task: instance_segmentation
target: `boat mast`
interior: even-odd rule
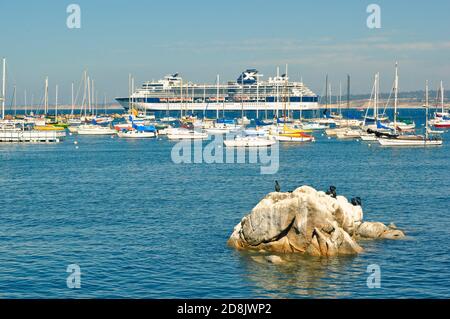
[[[258,76],[256,77],[257,81],[257,95],[256,110],[256,118],[259,119],[259,85]]]
[[[14,85],[13,94],[13,99],[14,113],[14,117],[16,114],[17,106],[16,89],[16,85]]]
[[[180,99],[181,97],[180,117],[181,119],[183,116],[183,107],[184,103],[183,98],[183,81],[181,78],[180,89]]]
[[[219,117],[219,90],[220,76],[221,75],[217,74],[216,86],[217,90],[216,95],[216,119],[220,118]]]
[[[58,122],[57,118],[58,114],[58,85],[56,85],[56,91],[55,106],[55,121]]]
[[[71,88],[71,115],[75,114],[74,113],[74,84],[72,81]]]
[[[45,82],[45,89],[44,106],[44,116],[46,116],[48,112],[48,77],[46,77]]]
[[[442,113],[444,113],[444,92],[443,81],[440,82],[441,99],[441,103]],[[444,116],[444,114],[441,115]]]
[[[244,94],[244,84],[243,79],[244,81],[244,76],[242,76],[241,81],[242,90],[241,91],[241,116],[242,124],[244,124],[244,119],[243,121],[244,115],[244,106],[243,102]]]
[[[279,67],[277,67],[277,72],[276,89],[277,98],[276,109],[276,116],[278,119],[279,115],[279,80],[280,76],[279,71]]]
[[[350,76],[348,73],[347,78],[347,109],[350,109],[350,84],[351,84],[350,80]]]
[[[84,74],[84,88],[83,93],[82,108],[80,112],[80,116],[82,115],[83,109],[85,114],[84,114],[86,117],[86,102],[87,84],[87,72],[85,69]]]
[[[303,101],[303,81],[302,76],[300,82],[301,82],[300,99],[300,105],[299,110],[300,108],[299,114],[299,118],[300,122],[302,119],[302,115]]]
[[[24,93],[24,102],[25,108],[24,112],[26,116],[27,114],[27,91],[25,88]]]
[[[2,119],[6,118],[5,117],[5,111],[6,93],[6,58],[3,58],[3,70],[2,89]]]
[[[395,67],[395,71],[394,90],[394,132],[398,131],[397,130],[397,116],[398,98],[398,64],[396,61]]]
[[[378,87],[379,79],[379,73],[376,73],[375,78],[375,87],[374,104],[374,118],[376,124],[378,121],[378,91],[379,85]]]
[[[96,81],[92,80],[91,94],[92,108],[91,106],[90,111],[91,115],[95,115],[96,102],[95,97],[95,82]]]
[[[425,97],[426,101],[425,105],[426,109],[426,116],[425,131],[425,136],[427,141],[428,139],[428,111],[429,103],[428,86],[428,79],[426,82],[426,86]]]
[[[324,115],[326,115],[328,108],[328,99],[329,95],[328,88],[329,90],[328,79],[328,74],[326,74],[326,83],[325,87],[326,85],[325,99],[326,107],[324,113]]]

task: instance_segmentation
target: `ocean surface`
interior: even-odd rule
[[[450,133],[445,134],[444,146],[432,148],[384,148],[364,142],[329,139],[318,132],[316,142],[309,145],[280,145],[280,168],[276,175],[260,175],[260,164],[174,164],[171,159],[171,151],[175,143],[162,138],[151,140],[126,140],[108,137],[86,137],[68,136],[63,143],[51,145],[0,145],[0,298],[450,298]],[[358,196],[362,197],[365,220],[394,223],[408,234],[407,239],[398,241],[361,241],[365,253],[352,257],[318,258],[294,255],[284,257],[290,261],[282,265],[264,264],[254,260],[255,253],[239,252],[227,247],[226,242],[234,227],[274,186],[274,180],[278,180],[285,192],[305,184],[324,190],[334,184],[339,194],[349,197]],[[67,288],[67,266],[75,263],[81,267],[81,289]],[[379,264],[381,271],[381,288],[367,288],[368,265]],[[404,114],[415,119],[420,128],[423,123],[423,110],[401,110]]]

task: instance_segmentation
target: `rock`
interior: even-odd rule
[[[359,227],[357,231],[357,235],[364,238],[378,238],[389,228],[383,224],[379,222],[363,222]]]
[[[398,230],[396,226],[391,224],[392,225],[387,226],[379,222],[363,222],[359,227],[357,231],[357,235],[363,238],[378,239],[376,238],[387,239],[400,239],[405,237],[405,235],[402,231]]]
[[[259,251],[285,253],[304,253],[316,256],[330,256],[361,253],[362,249],[355,240],[355,238],[377,238],[396,239],[404,237],[403,231],[388,227],[381,223],[363,222],[363,212],[361,206],[354,206],[343,196],[332,197],[309,186],[303,186],[290,193],[270,193],[256,205],[248,215],[244,217],[234,230],[228,241],[229,245],[237,249],[249,249]],[[270,256],[265,259],[272,263],[280,263],[279,256]]]
[[[280,264],[284,263],[284,261],[281,257],[274,255],[269,256],[265,257],[265,260],[270,263],[275,264]]]

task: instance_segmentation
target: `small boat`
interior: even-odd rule
[[[252,122],[245,116],[241,117],[243,118],[238,118],[237,120],[237,124],[242,125],[248,125]]]
[[[271,130],[269,133],[269,136],[278,141],[283,142],[312,142],[316,139],[311,135],[305,134],[303,130],[295,129],[290,128],[285,125],[281,131],[275,132]]]
[[[91,124],[84,124],[77,127],[77,131],[76,132],[80,135],[110,135],[117,134],[115,130],[107,126],[103,126]]]
[[[432,125],[436,128],[440,128],[445,129],[450,128],[450,118],[442,117],[444,118],[442,118],[438,120],[433,121]]]
[[[360,127],[363,123],[363,121],[356,119],[339,119],[341,120],[336,120],[335,123],[336,127],[342,128],[347,127]]]
[[[450,117],[449,112],[445,112],[444,97],[444,91],[443,82],[441,81],[440,85],[439,92],[441,107],[441,112],[435,112],[435,118],[429,122],[436,128],[440,128],[445,129],[450,128]]]
[[[136,123],[132,123],[132,129],[126,130],[122,130],[117,133],[119,137],[124,138],[152,138],[157,137],[158,133],[156,127],[153,125],[147,125],[149,126],[134,124]]]
[[[326,135],[332,137],[336,137],[338,133],[342,134],[346,132],[349,129],[347,128],[328,128],[330,129],[326,129],[325,132]]]
[[[361,134],[360,136],[360,139],[363,141],[376,141],[378,140],[377,136],[373,134],[368,134],[369,133],[365,134]]]
[[[434,139],[426,138],[425,136],[415,135],[410,137],[405,136],[401,136],[397,138],[379,138],[378,141],[379,142],[381,146],[438,146],[443,144],[443,143],[442,139]]]
[[[443,142],[439,135],[431,136],[430,135],[428,116],[428,81],[426,87],[426,108],[425,131],[425,135],[400,135],[393,137],[382,137],[377,140],[381,146],[392,146],[396,147],[413,146],[439,146],[443,144]]]
[[[198,132],[198,131],[181,128],[177,129],[171,129],[166,133],[169,140],[191,139],[206,139],[208,138],[208,134],[202,132]]]
[[[342,132],[338,132],[336,133],[336,137],[339,139],[353,139],[360,138],[361,136],[361,130],[357,129],[348,129]]]
[[[230,140],[225,140],[224,143],[226,147],[264,147],[271,146],[277,143],[275,142],[277,141],[263,137],[253,136],[246,136],[242,137],[237,135],[234,139]]]
[[[307,130],[323,130],[328,128],[328,126],[318,123],[304,123],[306,124],[301,124],[302,129]]]
[[[209,125],[205,130],[206,133],[214,135],[215,134],[224,134],[237,131],[243,128],[241,127],[243,126],[235,124],[237,122],[233,120],[223,119],[217,119],[216,122],[212,122],[212,125]]]
[[[46,125],[35,125],[34,129],[38,131],[64,131],[65,129],[64,127],[53,125],[48,124]]]
[[[116,134],[121,138],[153,138],[157,137],[157,132],[153,132],[134,130],[124,130],[126,131],[121,131]]]
[[[162,122],[168,123],[173,122],[175,122],[179,120],[180,119],[174,118],[176,117],[172,117],[166,116],[168,117],[163,117],[159,120]]]

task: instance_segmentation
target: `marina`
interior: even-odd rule
[[[386,0],[375,3],[283,0],[269,3],[231,0],[227,2],[145,1],[114,2],[85,1],[63,4],[44,0],[28,3],[4,1],[0,14],[0,130],[0,300],[15,306],[29,299],[34,306],[47,299],[72,309],[92,302],[116,312],[123,304],[173,316],[197,315],[201,317],[282,317],[282,312],[304,314],[305,307],[335,315],[340,307],[356,312],[349,300],[364,299],[363,308],[387,312],[375,299],[392,302],[398,299],[422,299],[420,307],[431,299],[450,299],[450,179],[445,178],[450,162],[450,46],[448,40],[450,2],[410,2],[405,15],[405,4]]]
[[[280,143],[280,167],[278,173],[269,177],[259,174],[259,164],[174,164],[169,157],[174,143],[162,137],[147,139],[124,139],[107,136],[88,136],[68,135],[63,143],[37,144],[1,144],[0,151],[2,164],[0,186],[3,190],[0,232],[15,241],[2,240],[3,258],[0,274],[11,268],[24,267],[32,280],[25,280],[16,275],[0,275],[6,297],[40,297],[44,290],[47,297],[73,297],[73,291],[59,288],[61,255],[75,259],[84,264],[85,286],[75,294],[81,298],[107,297],[114,298],[183,298],[211,296],[222,298],[255,297],[301,298],[307,295],[311,297],[372,298],[449,296],[448,287],[446,248],[438,244],[449,240],[446,231],[436,231],[430,236],[429,229],[437,226],[450,227],[446,209],[448,198],[441,190],[449,189],[450,185],[438,172],[447,165],[450,153],[448,132],[443,133],[444,145],[435,148],[415,147],[388,147],[355,140],[328,139],[322,132],[314,133],[316,141],[312,143]],[[411,239],[385,244],[377,241],[364,244],[366,252],[356,257],[332,259],[289,257],[291,263],[280,269],[255,262],[250,254],[231,251],[224,244],[234,226],[273,186],[274,179],[279,180],[283,191],[294,189],[301,183],[313,185],[318,189],[325,189],[331,184],[337,184],[339,193],[363,197],[366,219],[393,222],[406,228]],[[384,290],[371,290],[358,283],[366,271],[367,265],[379,259],[381,254],[386,261],[383,274],[390,279]],[[402,113],[414,119],[418,127],[424,125],[425,109],[406,109]],[[243,180],[251,179],[255,191],[240,196]],[[429,267],[427,272],[419,272],[413,277],[398,272],[404,267],[415,270]],[[294,275],[297,283],[288,287],[283,282]],[[399,195],[408,206],[398,210]],[[423,258],[417,259],[411,250],[420,250]],[[106,198],[113,198],[111,206],[102,204]],[[422,283],[420,293],[415,287],[417,279]],[[17,187],[8,186],[13,175]],[[424,222],[424,216],[435,216],[432,220]],[[350,169],[356,178],[347,178]],[[109,273],[106,277],[94,275],[98,273]],[[350,154],[349,170],[342,163],[349,161]],[[182,217],[183,225],[175,221]],[[236,212],[236,205],[243,208]],[[190,200],[185,200],[188,191]],[[354,273],[348,273],[349,266]]]

